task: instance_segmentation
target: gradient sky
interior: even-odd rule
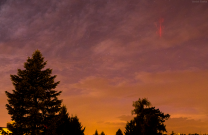
[[[61,81],[55,90],[62,91],[60,98],[67,107],[70,114],[77,115],[82,125],[86,127],[85,134],[92,135],[97,129],[100,134],[102,130],[108,135],[113,135],[120,127],[124,133],[126,122],[133,118],[131,115],[132,103],[140,98],[148,98],[151,104],[165,113],[169,113],[171,117],[166,123],[168,132],[174,131],[184,133],[208,133],[208,53],[208,0],[98,0],[0,0],[0,7],[0,87],[0,126],[5,127],[7,122],[11,122],[11,117],[6,109],[7,98],[5,94],[5,90],[11,92],[14,88],[10,79],[10,74],[17,74],[17,68],[23,69],[24,62],[30,57],[36,49],[39,49],[47,62],[46,68],[53,68],[53,75],[57,75],[56,81]],[[160,20],[164,20],[161,24],[161,30],[162,34],[160,38]]]

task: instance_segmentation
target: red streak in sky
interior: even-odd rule
[[[159,29],[156,22],[156,27],[158,28],[158,32],[160,37],[162,36],[162,31],[163,27],[162,24],[164,21],[164,19],[162,17],[159,21],[159,26],[160,24]]]

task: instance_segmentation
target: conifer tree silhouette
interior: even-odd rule
[[[98,131],[96,130],[94,135],[98,135]]]
[[[71,118],[67,112],[67,110],[66,106],[63,105],[61,111],[60,109],[59,115],[56,122],[57,127],[56,131],[57,135],[71,135],[69,134],[76,135],[84,135],[85,128],[83,128],[83,127],[79,121],[78,117],[76,116],[71,116]]]
[[[24,70],[18,69],[17,75],[10,75],[12,82],[14,86],[15,90],[12,90],[12,93],[5,91],[8,98],[8,104],[6,104],[6,109],[7,107],[8,112],[11,116],[12,121],[16,121],[14,123],[9,125],[11,131],[16,135],[21,135],[25,134],[38,135],[43,134],[44,128],[47,135],[46,131],[53,131],[54,127],[54,120],[56,119],[57,113],[61,108],[62,99],[61,101],[56,97],[60,95],[61,91],[57,92],[55,89],[59,82],[53,82],[57,75],[51,76],[52,70],[48,68],[46,69],[42,69],[45,67],[46,63],[39,50],[37,50],[33,53],[32,58],[28,57],[27,62],[24,63]]]
[[[122,129],[118,129],[118,132],[117,130],[116,135],[123,135],[123,134],[121,130]]]

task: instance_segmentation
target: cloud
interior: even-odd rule
[[[129,121],[133,119],[133,115],[122,115],[118,117],[120,120],[128,122],[126,121]]]
[[[174,131],[176,133],[187,133],[185,134],[192,133],[201,133],[203,134],[208,132],[207,128],[208,124],[208,121],[206,120],[196,120],[185,117],[180,117],[176,118],[171,118],[165,122],[167,131],[170,133],[172,131]]]
[[[199,25],[199,22],[203,22],[207,19],[206,16],[207,9],[202,5],[194,5],[186,0],[182,2],[193,6],[187,7],[186,11],[179,13],[170,11],[172,4],[176,4],[179,2],[160,2],[152,3],[144,1],[139,2],[135,1],[130,2],[126,1],[92,1],[88,2],[80,1],[73,1],[69,2],[64,0],[58,2],[45,0],[44,2],[7,2],[2,5],[0,20],[2,33],[4,33],[1,37],[1,54],[14,55],[24,54],[28,56],[33,53],[35,49],[40,49],[45,56],[55,63],[59,72],[69,70],[76,72],[82,72],[83,77],[87,77],[92,71],[96,74],[112,76],[120,75],[133,74],[137,71],[146,71],[176,69],[183,70],[187,68],[201,68],[208,65],[203,62],[207,56],[206,53],[199,53],[207,48],[199,43],[197,48],[193,51],[188,49],[196,45],[186,45],[188,41],[202,38],[207,34],[207,30],[203,29],[208,24],[204,23]],[[164,38],[160,39],[156,33],[157,29],[155,25],[161,16],[164,18]],[[181,11],[185,9],[179,4],[176,8]],[[194,12],[192,8],[198,10],[202,9],[206,12]],[[197,16],[198,21],[196,23],[193,19],[193,16]],[[202,55],[198,57],[193,57],[199,54]],[[175,47],[174,51],[171,47]],[[146,6],[139,6],[143,4]],[[157,10],[160,7],[160,11]],[[184,18],[182,17],[188,15]]]
[[[98,98],[106,102],[104,99],[112,99],[114,103],[118,101],[122,101],[122,99],[128,99],[129,106],[131,106],[133,101],[140,97],[140,98],[147,97],[156,107],[156,108],[161,106],[164,111],[168,113],[171,112],[173,116],[178,117],[178,115],[189,115],[193,118],[199,119],[200,118],[205,118],[208,110],[206,108],[206,92],[207,86],[206,79],[208,76],[208,71],[181,71],[175,72],[165,71],[167,72],[149,73],[139,73],[135,76],[138,80],[133,83],[125,83],[113,82],[113,78],[111,79],[98,78],[94,77],[87,78],[83,80],[78,83],[73,85],[74,88],[79,89],[85,94],[82,96]],[[126,81],[129,82],[129,80]],[[171,95],[171,97],[168,96]]]
[[[107,122],[104,124],[106,124],[110,126],[125,126],[126,124],[126,122]]]

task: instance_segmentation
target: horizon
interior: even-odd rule
[[[208,14],[208,0],[159,0],[155,1],[143,0],[78,0],[67,0],[21,1],[2,0],[0,3],[0,27],[1,31],[0,40],[0,67],[1,72],[0,95],[0,115],[1,119],[0,123],[0,127],[5,127],[7,122],[11,122],[11,117],[8,113],[5,106],[7,102],[5,91],[11,92],[14,88],[9,75],[17,75],[17,69],[22,69],[27,57],[31,57],[34,51],[38,49],[42,54],[46,62],[47,60],[46,68],[52,68],[52,75],[57,75],[55,81],[61,81],[55,90],[63,92],[58,98],[63,100],[62,104],[66,105],[69,115],[77,115],[82,125],[86,127],[85,134],[92,135],[97,128],[99,134],[103,131],[107,135],[113,135],[120,128],[124,134],[126,122],[132,119],[133,102],[141,98],[147,98],[155,108],[159,108],[163,112],[172,116],[165,122],[167,131],[178,133],[204,133],[208,134],[208,109],[207,105],[208,85],[207,81],[208,75],[208,44]]]

